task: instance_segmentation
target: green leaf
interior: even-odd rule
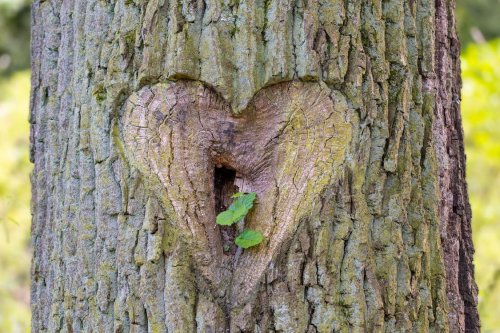
[[[253,206],[253,203],[256,197],[256,193],[255,192],[251,192],[251,193],[239,195],[235,201],[230,205],[229,210],[235,211],[234,216],[239,216],[244,217]]]
[[[242,232],[235,240],[236,245],[237,245],[242,248],[247,249],[247,248],[255,246],[259,244],[263,241],[264,237],[263,236],[260,232],[248,229]]]
[[[233,198],[237,198],[245,194],[244,192],[238,192],[234,194],[230,197]]]
[[[227,210],[221,213],[217,216],[216,223],[220,225],[231,225],[241,220],[248,214],[249,210],[253,207],[253,203],[256,197],[256,193],[253,192],[245,194],[241,192],[239,192],[232,196],[236,198],[236,199],[230,206]]]
[[[225,211],[224,211],[219,214],[218,215],[216,219],[216,223],[220,225],[226,225],[226,226],[230,225],[234,223],[233,214],[233,212],[229,210]]]

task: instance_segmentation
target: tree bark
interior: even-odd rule
[[[122,0],[47,0],[34,2],[32,9],[32,47],[31,146],[33,198],[32,331],[42,332],[480,332],[472,261],[471,216],[467,195],[460,109],[459,46],[455,31],[454,1],[436,0],[224,0]],[[238,228],[215,226],[215,215],[229,206],[231,194],[238,190],[257,192],[257,203],[243,224],[264,233],[264,243],[241,252],[232,244]]]

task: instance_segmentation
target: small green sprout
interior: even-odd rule
[[[228,209],[228,210],[221,212],[216,219],[216,224],[225,226],[229,226],[243,220],[251,209],[256,198],[256,193],[254,192],[247,193],[237,192],[231,197],[235,199]],[[263,236],[260,232],[248,229],[246,229],[235,239],[235,243],[240,247],[245,249],[260,244],[263,240]]]
[[[252,192],[247,194],[239,192],[231,197],[236,199],[226,211],[222,212],[217,216],[216,223],[220,225],[228,226],[240,221],[246,216],[249,211],[253,206],[253,203],[256,197],[256,193]]]
[[[242,232],[235,240],[236,245],[237,245],[242,248],[246,249],[253,246],[260,244],[263,240],[263,236],[260,232],[252,230],[247,229]]]

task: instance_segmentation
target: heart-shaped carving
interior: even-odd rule
[[[229,105],[213,90],[196,81],[179,81],[146,87],[130,96],[125,105],[122,129],[127,159],[155,186],[168,218],[172,220],[193,249],[193,257],[196,265],[208,280],[216,284],[220,283],[221,271],[233,257],[224,253],[219,227],[215,226],[214,168],[219,164],[237,172],[239,191],[257,192],[258,201],[244,226],[263,232],[266,241],[257,247],[244,251],[235,267],[230,288],[230,303],[234,306],[242,305],[263,276],[264,271],[289,242],[300,222],[309,216],[324,189],[338,181],[351,135],[346,103],[322,83],[291,81],[268,87],[256,94],[249,106],[241,115],[233,116]]]

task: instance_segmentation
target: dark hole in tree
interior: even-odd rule
[[[233,200],[231,197],[234,193],[238,192],[238,188],[235,184],[236,175],[236,171],[225,167],[215,167],[214,172],[215,209],[216,215],[223,211],[227,210]],[[236,225],[230,226],[219,226],[224,252],[226,254],[235,254],[237,247],[234,243],[234,240],[236,236]]]

